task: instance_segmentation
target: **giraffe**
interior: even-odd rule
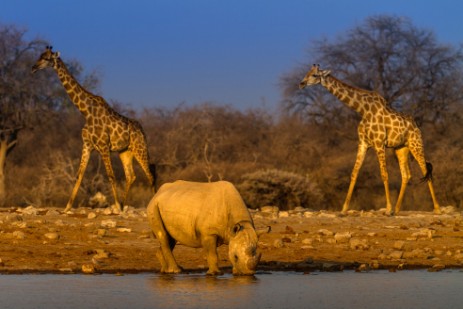
[[[155,164],[149,164],[149,156],[144,131],[138,122],[118,114],[102,97],[94,95],[82,87],[79,83],[70,73],[61,58],[59,52],[53,52],[51,46],[47,46],[45,50],[32,68],[32,73],[50,67],[55,70],[62,84],[71,100],[85,118],[86,122],[82,130],[83,145],[80,165],[77,174],[77,179],[64,212],[71,210],[89,160],[91,153],[95,150],[101,155],[112,189],[115,204],[119,212],[122,210],[117,195],[115,177],[110,158],[110,152],[118,152],[123,165],[126,181],[122,205],[125,205],[129,190],[136,177],[132,166],[133,158],[141,165],[154,194],[155,174]]]
[[[320,84],[341,101],[348,107],[360,114],[362,118],[358,127],[359,144],[356,160],[351,176],[348,192],[342,210],[342,214],[347,212],[359,171],[364,160],[367,150],[371,147],[375,149],[378,158],[382,180],[384,184],[386,200],[386,210],[389,215],[393,214],[389,191],[388,174],[386,166],[385,149],[392,148],[397,156],[402,178],[400,192],[395,207],[395,213],[399,212],[408,183],[411,177],[408,160],[410,152],[416,160],[424,176],[422,180],[427,182],[434,206],[434,213],[440,214],[440,207],[436,198],[432,181],[432,165],[425,160],[423,144],[420,130],[412,118],[395,111],[388,107],[384,98],[378,93],[361,89],[348,85],[331,75],[329,70],[321,70],[318,65],[313,65],[299,85],[300,89],[313,85]]]

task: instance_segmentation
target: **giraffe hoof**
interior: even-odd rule
[[[389,210],[384,213],[385,216],[390,217],[395,215],[394,211]]]

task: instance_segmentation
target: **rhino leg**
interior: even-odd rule
[[[206,252],[208,264],[209,268],[207,272],[207,275],[213,275],[211,276],[220,275],[224,274],[220,270],[218,266],[217,242],[217,237],[212,235],[210,236],[205,236],[202,241],[202,245],[204,249]]]
[[[162,221],[157,203],[151,210],[149,207],[149,219],[150,223],[153,233],[160,243],[160,249],[156,254],[161,264],[161,273],[181,273],[181,268],[177,264],[173,255],[172,251],[175,246],[176,242],[167,232]]]

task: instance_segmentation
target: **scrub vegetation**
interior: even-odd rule
[[[249,207],[256,208],[270,204],[289,210],[299,206],[318,210],[340,210],[348,187],[356,153],[358,116],[320,87],[299,90],[298,84],[311,64],[319,63],[343,81],[361,88],[376,91],[385,97],[392,108],[412,116],[421,128],[427,159],[432,163],[435,188],[440,204],[460,207],[463,196],[463,167],[461,157],[463,142],[463,53],[461,48],[439,42],[432,31],[418,28],[408,19],[389,16],[375,16],[335,38],[325,38],[312,42],[302,66],[288,69],[281,77],[282,100],[277,112],[270,112],[264,107],[246,110],[238,110],[230,106],[207,102],[191,106],[183,104],[173,107],[147,107],[143,110],[135,110],[121,102],[109,102],[121,113],[140,121],[146,133],[151,157],[157,166],[158,177],[157,185],[178,179],[201,181],[227,180],[236,184]],[[78,110],[72,105],[59,81],[51,70],[42,74],[29,74],[33,63],[48,42],[26,39],[26,31],[13,26],[0,25],[0,205],[5,206],[65,207],[75,180],[82,147],[80,133],[84,121]],[[367,210],[385,207],[384,191],[375,154],[372,150],[367,155],[354,192],[351,208]],[[95,153],[89,164],[76,201],[84,207],[98,191],[111,197],[109,184],[101,159]],[[411,161],[412,180],[404,199],[402,210],[432,210],[432,204],[426,185],[420,183],[421,174],[416,163]],[[130,206],[145,207],[152,196],[142,171],[135,165],[137,178],[128,200]],[[87,72],[78,61],[65,59],[72,72],[87,89],[98,94],[99,74]],[[401,179],[397,162],[391,150],[387,159],[393,202],[397,196]],[[113,166],[122,192],[124,173],[117,157],[113,157]]]

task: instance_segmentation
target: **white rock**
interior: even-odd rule
[[[276,206],[264,206],[262,207],[261,207],[260,211],[263,212],[271,213],[275,213],[279,212],[279,208]]]
[[[278,215],[279,218],[285,218],[289,217],[289,212],[287,211],[280,211]]]
[[[93,219],[97,217],[95,216],[97,216],[95,212],[90,212],[87,217],[89,219]]]
[[[412,234],[412,237],[421,238],[427,238],[432,239],[436,231],[433,229],[422,229]]]
[[[50,232],[45,234],[44,233],[44,237],[50,240],[56,240],[60,238],[60,235],[58,233],[54,232]]]
[[[113,220],[109,219],[105,220],[103,220],[101,221],[101,225],[102,227],[111,228],[115,228],[117,226],[117,222]]]
[[[55,225],[60,226],[65,226],[66,224],[60,219],[55,221]]]
[[[321,229],[317,231],[318,234],[324,236],[333,236],[334,234],[335,233],[326,229]]]
[[[14,238],[19,239],[25,239],[25,233],[21,231],[14,231],[12,234]]]
[[[402,259],[402,257],[404,253],[405,252],[397,250],[392,252],[391,252],[388,257],[391,259],[396,260]]]
[[[111,208],[109,207],[108,207],[104,209],[103,212],[104,215],[111,215],[113,213]]]
[[[95,266],[92,264],[83,264],[81,270],[82,268],[82,272],[86,274],[91,274],[95,273],[96,269],[95,271]]]
[[[312,245],[313,243],[313,239],[309,238],[306,238],[302,240],[301,243],[305,245]]]
[[[26,215],[37,215],[38,213],[38,209],[37,209],[33,206],[29,206],[21,210],[22,213]]]
[[[334,239],[335,239],[337,243],[347,243],[351,239],[352,235],[349,231],[345,232],[339,232],[334,235]]]
[[[315,212],[311,211],[307,211],[303,213],[303,216],[306,218],[310,218],[314,216],[315,216]]]
[[[125,233],[123,232],[130,233],[132,232],[131,228],[127,228],[121,227],[122,228],[117,228],[116,231],[118,232]]]
[[[107,230],[105,229],[98,229],[97,232],[97,236],[99,237],[103,237],[107,234]]]
[[[280,248],[284,247],[284,243],[282,239],[276,239],[273,244],[274,247],[276,248]]]
[[[365,250],[369,249],[368,241],[366,239],[352,238],[351,238],[349,242],[350,248],[353,250],[362,249],[360,250]]]

